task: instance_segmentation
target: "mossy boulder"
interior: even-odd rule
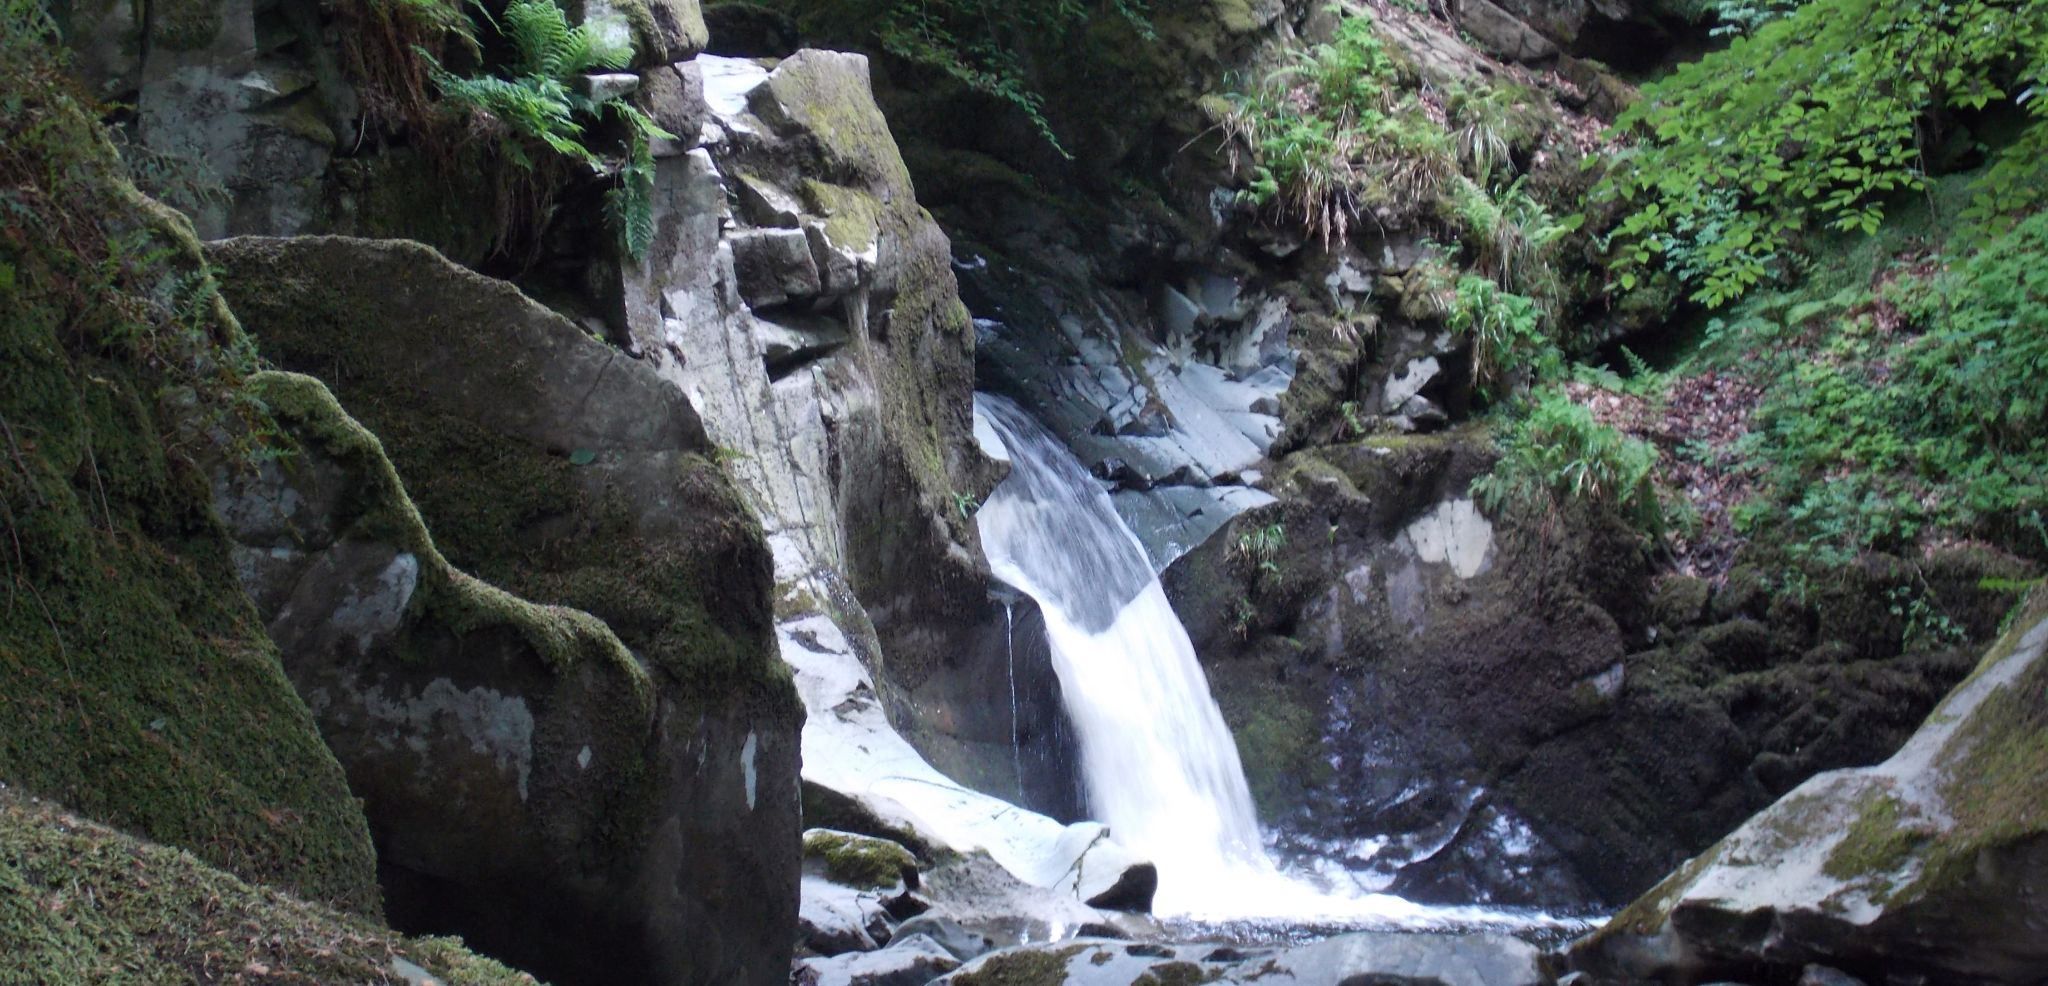
[[[2032,931],[2048,920],[2048,703],[2048,593],[2035,591],[2033,602],[1895,756],[1873,767],[1831,772],[1808,780],[1648,893],[1571,951],[1573,964],[1598,976],[1700,980],[1734,975],[1791,981],[1807,963],[1820,963],[1873,980],[1907,975],[1953,983],[2034,983],[2048,963],[2048,944]]]
[[[0,67],[9,72],[9,104],[0,114],[1,182],[17,192],[17,212],[0,233],[0,518],[0,718],[0,782],[66,803],[82,814],[196,855],[212,867],[342,910],[373,917],[380,911],[371,844],[363,816],[236,578],[228,538],[215,517],[199,459],[212,445],[207,425],[244,419],[249,341],[216,296],[191,228],[180,216],[137,193],[90,111],[41,57],[33,39],[0,38]]]
[[[266,391],[302,454],[222,497],[244,538],[246,569],[300,689],[311,698],[369,813],[395,922],[404,929],[459,931],[482,949],[565,983],[634,976],[689,983],[774,982],[785,976],[794,930],[799,821],[796,773],[800,704],[770,641],[769,554],[683,395],[645,367],[517,292],[404,240],[223,240],[209,254],[265,355],[287,368],[320,374],[335,397],[304,376],[265,377]]]
[[[902,885],[917,886],[917,861],[904,846],[884,839],[826,829],[812,829],[804,833],[803,846],[806,860],[817,865],[824,877],[840,885],[854,888],[887,890]]]
[[[108,981],[177,982],[194,980],[196,970],[211,970],[220,977],[291,983],[386,983],[424,975],[451,986],[533,986],[534,978],[471,953],[455,938],[406,938],[360,915],[308,902],[209,866],[190,853],[141,840],[0,786],[0,942],[0,981],[71,983]]]

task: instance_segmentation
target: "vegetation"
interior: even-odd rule
[[[1874,233],[1897,195],[1926,189],[1933,153],[1960,129],[1961,116],[2023,99],[2035,119],[2017,154],[1985,175],[1971,221],[1992,230],[2038,205],[2044,194],[2038,150],[2048,143],[2048,101],[2024,100],[2048,69],[2048,5],[1978,0],[1931,4],[1908,0],[1813,0],[1735,39],[1729,48],[1682,67],[1643,89],[1643,98],[1621,115],[1617,127],[1640,136],[1641,144],[1617,156],[1605,173],[1600,194],[1622,201],[1629,211],[1613,233],[1614,264],[1624,291],[1652,272],[1670,272],[1703,304],[1718,307],[1789,270],[1807,235],[1818,227]]]
[[[1616,510],[1643,531],[1654,535],[1662,530],[1662,515],[1652,477],[1658,457],[1655,448],[1596,421],[1590,410],[1557,390],[1540,394],[1525,416],[1513,422],[1502,443],[1502,457],[1491,472],[1473,483],[1473,492],[1485,509],[1496,514],[1528,509],[1547,514],[1588,507]]]
[[[513,0],[494,23],[511,46],[513,56],[498,75],[459,77],[432,63],[432,75],[447,103],[487,115],[510,128],[504,144],[507,158],[530,172],[536,165],[518,139],[536,142],[564,158],[607,171],[605,160],[585,144],[587,127],[609,112],[627,124],[627,146],[623,160],[611,169],[617,182],[606,195],[605,211],[627,255],[642,259],[653,238],[652,198],[653,164],[650,140],[672,137],[619,94],[592,95],[577,87],[582,74],[595,70],[616,70],[628,66],[634,54],[623,25],[588,23],[572,27],[555,0]]]

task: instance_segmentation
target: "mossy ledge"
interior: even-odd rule
[[[101,982],[110,977],[143,982],[256,979],[278,984],[403,983],[397,961],[409,962],[449,986],[511,986],[535,983],[533,978],[468,952],[456,938],[407,938],[364,919],[244,882],[181,851],[149,843],[0,787],[0,942],[0,982]]]

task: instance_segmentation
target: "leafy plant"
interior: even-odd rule
[[[513,0],[493,23],[509,43],[514,56],[499,75],[459,77],[432,63],[433,78],[447,103],[475,111],[506,126],[510,133],[503,146],[510,160],[530,171],[535,161],[515,137],[536,141],[555,154],[613,174],[616,183],[606,194],[605,213],[629,256],[643,257],[653,235],[652,201],[653,163],[650,141],[674,137],[656,126],[651,118],[616,95],[593,96],[578,85],[584,72],[618,69],[630,64],[633,54],[627,32],[599,22],[570,26],[564,11],[551,0]],[[624,159],[614,167],[585,143],[586,128],[608,112],[626,122],[629,135]]]
[[[1982,109],[2041,79],[2048,43],[2048,5],[1990,0],[1812,0],[1644,89],[1643,98],[1623,113],[1616,125],[1643,138],[1607,169],[1599,192],[1624,202],[1629,211],[1615,231],[1613,261],[1625,291],[1658,265],[1680,274],[1703,304],[1720,306],[1767,279],[1810,226],[1867,232],[1877,229],[1890,195],[1925,188],[1924,144],[1938,137],[1945,114]]]
[[[1525,417],[1514,423],[1502,443],[1502,456],[1490,472],[1473,483],[1472,491],[1484,508],[1497,514],[1514,510],[1551,512],[1579,508],[1613,508],[1643,532],[1660,535],[1664,525],[1653,477],[1658,455],[1653,447],[1596,421],[1590,410],[1557,391],[1544,392]]]
[[[1369,17],[1356,13],[1342,18],[1332,40],[1296,55],[1292,62],[1269,74],[1261,84],[1232,95],[1224,129],[1250,152],[1254,177],[1246,195],[1254,204],[1273,207],[1324,239],[1343,238],[1351,222],[1368,209],[1405,209],[1429,203],[1444,180],[1457,173],[1457,155],[1450,135],[1430,117],[1413,94],[1403,96],[1399,81],[1412,74],[1380,40]]]
[[[1232,556],[1241,564],[1261,575],[1278,573],[1277,555],[1287,542],[1285,529],[1281,524],[1275,523],[1240,531],[1232,545]]]
[[[1537,304],[1529,298],[1504,291],[1489,278],[1467,274],[1458,279],[1455,297],[1445,322],[1452,331],[1470,336],[1472,348],[1472,370],[1475,387],[1483,396],[1496,397],[1503,396],[1518,378],[1553,374],[1562,366],[1562,357],[1553,342],[1541,329],[1541,317]]]

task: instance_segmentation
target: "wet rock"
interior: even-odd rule
[[[741,296],[750,307],[767,308],[818,295],[823,287],[807,234],[800,230],[762,229],[738,232],[729,237]]]
[[[845,886],[817,877],[806,875],[799,886],[798,928],[802,945],[814,953],[828,956],[851,952],[871,951],[891,941],[890,920],[883,903],[883,895],[873,890]]]
[[[1538,968],[1536,948],[1501,935],[1367,933],[1341,936],[1294,948],[1191,948],[1082,939],[999,951],[979,958],[939,982],[965,986],[1068,983],[1083,986],[1137,986],[1162,983],[1285,983],[1303,986],[1355,986],[1364,982],[1381,986],[1530,986],[1547,981]]]

